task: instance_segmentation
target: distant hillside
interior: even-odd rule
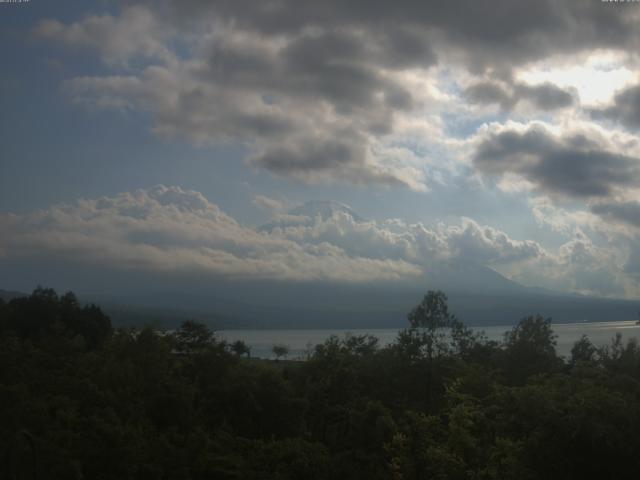
[[[215,330],[227,328],[253,326],[244,322],[239,318],[234,318],[217,313],[217,309],[213,308],[203,309],[197,304],[193,305],[183,296],[163,293],[157,295],[160,297],[169,296],[170,300],[166,302],[152,300],[148,295],[125,296],[97,295],[79,295],[80,302],[97,304],[110,318],[114,327],[133,327],[140,328],[148,326],[159,329],[176,329],[186,320],[195,320],[206,324],[211,328]]]
[[[421,288],[388,288],[380,286],[347,286],[274,284],[266,282],[244,283],[242,289],[231,283],[211,285],[209,292],[164,292],[124,295],[116,299],[119,306],[115,307],[115,299],[106,302],[95,299],[113,319],[115,324],[122,325],[159,323],[170,328],[188,317],[203,321],[217,329],[234,328],[401,328],[407,326],[407,314],[421,299],[425,292],[434,286],[426,285]],[[634,301],[573,296],[530,291],[514,287],[510,292],[483,291],[473,292],[446,288],[451,311],[469,326],[513,325],[526,316],[538,313],[558,323],[635,320],[639,302]]]
[[[445,282],[426,283],[422,286],[370,286],[277,283],[273,282],[245,282],[240,285],[233,282],[212,283],[201,289],[190,291],[130,291],[121,294],[101,295],[77,293],[80,302],[98,304],[117,326],[153,326],[157,328],[175,328],[185,319],[194,319],[205,323],[215,329],[254,328],[401,328],[407,326],[407,314],[429,289],[442,289],[448,294],[450,311],[469,326],[513,325],[525,316],[537,314],[553,318],[554,323],[636,320],[639,301],[598,298],[574,295],[565,295],[522,287],[483,267],[459,270],[451,264],[452,278]],[[8,299],[26,295],[20,292],[0,291],[0,298]],[[482,286],[482,279],[495,279],[495,284]],[[443,281],[447,276],[447,271],[440,271]],[[453,278],[460,279],[457,289]]]
[[[14,298],[17,298],[27,296],[28,294],[16,291],[9,291],[0,289],[0,299],[5,300],[3,301],[8,301]]]

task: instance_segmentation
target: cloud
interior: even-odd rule
[[[550,83],[545,83],[537,85],[530,85],[519,83],[504,86],[496,82],[486,81],[471,85],[465,89],[465,96],[473,103],[489,105],[495,104],[504,110],[511,110],[524,101],[539,110],[549,111],[571,107],[574,103],[574,96],[569,92]]]
[[[348,183],[399,186],[425,190],[424,172],[412,166],[388,162],[378,153],[380,140],[394,131],[394,112],[410,111],[416,105],[410,90],[392,74],[380,70],[380,63],[396,66],[404,61],[395,49],[405,46],[421,56],[426,69],[436,60],[427,45],[412,44],[411,33],[373,37],[367,32],[354,33],[346,29],[301,32],[294,37],[275,37],[213,21],[200,35],[179,37],[190,45],[187,56],[162,56],[154,44],[140,52],[147,60],[136,68],[103,76],[81,76],[67,80],[66,85],[75,102],[92,107],[143,110],[152,114],[156,134],[169,137],[185,137],[198,144],[243,143],[250,147],[249,163],[278,175],[312,183],[338,180]],[[88,45],[102,51],[103,58],[114,64],[119,54],[123,64],[137,53],[120,47],[122,39],[131,39],[126,45],[135,46],[134,27],[128,18],[143,11],[160,21],[142,7],[130,7],[119,17],[108,16],[94,17],[66,26],[54,20],[43,21],[33,29],[38,37],[57,40],[68,46]],[[119,35],[127,27],[134,30],[131,35]],[[96,23],[95,38],[87,39]],[[112,41],[102,37],[118,37]]]
[[[457,257],[463,260],[485,264],[494,265],[544,258],[548,253],[536,242],[528,240],[522,241],[513,240],[504,232],[488,226],[481,226],[472,220],[464,218],[460,227],[450,227],[446,232],[448,243]]]
[[[282,201],[269,197],[262,195],[258,194],[254,196],[252,203],[260,209],[272,211],[276,212],[284,210],[284,204]]]
[[[637,228],[640,228],[640,202],[636,201],[623,201],[618,203],[609,201],[592,204],[589,211],[609,221],[614,221]]]
[[[587,295],[621,297],[627,296],[634,297],[639,293],[638,283],[629,277],[624,267],[624,255],[615,248],[595,245],[590,238],[577,228],[570,238],[553,252],[533,262],[527,262],[514,268],[508,265],[501,271],[512,279],[526,285],[542,286],[548,289],[561,292],[573,292]]]
[[[282,214],[267,230],[241,226],[200,195],[171,187],[54,207],[38,214],[2,217],[12,237],[0,240],[0,255],[55,253],[64,257],[88,249],[122,269],[129,265],[169,271],[199,269],[220,276],[359,281],[420,276],[430,261],[480,262],[516,278],[528,278],[544,284],[542,273],[579,291],[598,291],[597,275],[618,286],[622,279],[621,261],[580,235],[580,230],[629,234],[637,226],[635,198],[639,179],[638,86],[628,86],[637,71],[637,61],[629,54],[638,45],[640,8],[583,0],[520,2],[501,0],[467,2],[463,12],[455,2],[354,0],[321,2],[222,0],[117,1],[116,10],[66,21],[42,19],[32,29],[36,38],[76,51],[93,53],[104,63],[99,68],[82,61],[63,87],[78,106],[145,112],[153,132],[161,137],[183,139],[200,146],[229,144],[243,148],[247,165],[279,177],[309,183],[369,185],[423,191],[469,184],[547,198],[548,203],[533,206],[534,220],[564,235],[565,247],[551,251],[528,239],[516,240],[500,229],[463,218],[455,225],[405,224],[401,221],[369,222],[339,210],[327,215]],[[253,204],[280,214],[286,208],[276,200],[257,195]],[[596,126],[604,118],[626,125],[628,132]],[[44,234],[41,239],[27,225],[36,225]],[[511,233],[511,218],[500,226]],[[468,198],[460,187],[459,204]]]
[[[624,266],[625,273],[632,277],[638,282],[640,282],[640,244],[636,242],[632,247],[631,251],[627,260]]]
[[[451,260],[493,266],[544,257],[546,253],[540,245],[532,241],[521,241],[512,239],[505,233],[489,226],[483,226],[468,218],[462,218],[460,225],[445,226],[440,224],[437,228],[430,228],[420,223],[407,224],[400,220],[391,220],[381,223],[365,220],[354,214],[348,207],[336,204],[331,208],[320,208],[314,203],[292,211],[295,215],[284,215],[264,227],[274,236],[298,242],[319,244],[324,243],[335,245],[352,255],[372,258],[402,260],[425,267],[441,261]]]
[[[632,46],[636,35],[635,23],[639,13],[633,6],[603,5],[598,2],[585,2],[574,0],[560,3],[549,0],[533,2],[513,2],[508,0],[478,1],[467,4],[462,12],[459,5],[430,1],[406,0],[394,3],[359,0],[347,1],[331,0],[313,5],[301,4],[293,0],[286,0],[270,4],[268,9],[249,1],[232,2],[192,0],[173,0],[171,15],[192,18],[196,16],[222,19],[235,22],[243,28],[267,35],[291,35],[308,29],[321,28],[333,29],[343,27],[391,38],[385,42],[391,51],[405,59],[402,63],[416,64],[424,55],[424,44],[436,43],[440,47],[446,46],[470,65],[478,69],[491,67],[495,69],[528,62],[548,55],[549,51],[566,53],[595,48]]]
[[[569,209],[558,206],[552,199],[546,196],[532,197],[529,201],[531,212],[538,226],[543,227],[549,227],[552,231],[560,234],[565,238],[574,236],[583,229],[589,229],[600,233],[611,230],[609,227],[602,228],[602,224],[595,215],[587,210],[579,209]]]
[[[311,183],[332,182],[407,188],[425,192],[436,173],[424,166],[434,164],[433,153],[445,142],[436,127],[427,129],[432,134],[419,140],[428,148],[398,148],[409,124],[420,122],[442,123],[438,116],[451,101],[452,95],[434,86],[446,67],[458,68],[494,82],[472,86],[467,92],[470,99],[482,103],[497,103],[506,109],[525,103],[539,110],[558,110],[574,104],[573,94],[550,83],[532,84],[516,83],[505,89],[495,81],[509,82],[518,67],[543,58],[551,51],[562,56],[597,48],[625,49],[636,44],[638,10],[598,3],[541,1],[529,3],[507,1],[471,2],[462,16],[458,6],[433,2],[327,1],[312,5],[291,0],[263,3],[189,0],[153,2],[130,2],[117,14],[92,15],[68,25],[52,19],[40,21],[33,29],[35,36],[76,49],[85,48],[96,50],[109,67],[107,73],[70,78],[65,85],[76,102],[94,107],[142,110],[150,114],[155,134],[186,139],[202,145],[233,143],[248,146],[250,163],[276,175]]]
[[[621,296],[625,294],[624,280],[620,266],[620,261],[614,251],[606,249],[597,248],[587,236],[579,232],[574,239],[566,243],[559,249],[558,262],[558,268],[555,269],[558,280],[568,283],[573,291],[589,295]]]
[[[517,101],[509,91],[498,83],[489,81],[476,83],[466,88],[464,92],[466,98],[468,98],[472,103],[490,105],[495,104],[499,105],[502,109],[507,110],[511,109]]]
[[[594,118],[605,118],[613,120],[622,124],[631,129],[636,130],[640,128],[640,85],[632,85],[616,93],[614,97],[612,105],[605,108],[597,109],[592,109],[591,113]]]
[[[574,104],[574,99],[571,93],[556,86],[550,83],[544,83],[539,85],[534,85],[516,84],[515,89],[516,98],[532,103],[536,107],[542,110],[554,110],[568,107]]]
[[[581,198],[609,196],[619,189],[629,188],[639,184],[640,176],[640,158],[623,153],[607,144],[603,138],[581,132],[557,134],[553,133],[542,124],[535,123],[524,127],[506,127],[495,130],[489,129],[480,134],[480,138],[472,157],[474,166],[482,173],[500,177],[508,173],[515,174],[524,178],[538,190],[551,194]]]
[[[376,161],[367,147],[373,141],[356,132],[336,131],[329,136],[292,138],[278,145],[268,146],[252,155],[249,159],[250,163],[263,167],[279,176],[290,177],[312,183],[339,179],[354,184],[382,184],[393,186],[409,187],[417,191],[427,189],[422,182],[424,175],[422,171],[410,166],[401,166],[385,165]]]
[[[458,224],[429,227],[420,223],[408,224],[397,218],[376,223],[357,216],[345,205],[334,202],[310,202],[260,228],[243,226],[197,192],[174,187],[157,186],[153,188],[55,206],[33,213],[0,215],[0,265],[40,265],[40,269],[57,265],[66,272],[81,269],[107,275],[114,272],[129,275],[151,274],[169,283],[180,278],[223,279],[242,281],[266,280],[292,282],[368,283],[399,282],[406,285],[423,282],[433,272],[446,265],[488,266],[525,285],[551,286],[558,289],[610,295],[637,291],[637,284],[625,270],[623,258],[608,249],[597,246],[579,229],[557,251],[549,251],[533,240],[515,240],[499,229],[463,217]]]
[[[170,36],[166,26],[159,23],[151,11],[142,6],[132,6],[124,9],[118,18],[107,14],[86,16],[82,21],[66,25],[54,19],[45,19],[36,24],[32,33],[38,38],[48,41],[55,41],[73,49],[101,50],[103,60],[110,65],[127,65],[129,61],[138,58],[162,60],[170,60],[174,58],[166,43]]]
[[[400,221],[376,222],[364,220],[344,205],[334,202],[310,202],[260,229],[243,226],[227,215],[198,192],[172,187],[158,186],[150,190],[139,190],[110,197],[80,200],[75,203],[58,205],[30,214],[1,216],[0,221],[4,234],[0,244],[5,259],[26,260],[48,259],[70,264],[89,265],[98,268],[163,272],[167,274],[186,273],[202,273],[229,278],[344,282],[409,281],[423,274],[426,266],[444,260],[456,260],[492,265],[511,263],[544,256],[545,252],[536,242],[512,240],[503,232],[464,218],[461,225],[431,229],[421,224],[407,225]],[[263,203],[267,197],[256,197]]]
[[[141,190],[93,200],[81,200],[74,204],[55,206],[33,214],[0,216],[3,235],[0,245],[5,260],[36,260],[57,261],[67,265],[91,266],[100,270],[112,270],[157,272],[168,275],[187,274],[206,274],[218,277],[252,280],[259,279],[301,281],[363,282],[407,280],[421,273],[419,268],[402,260],[376,259],[349,255],[339,247],[325,242],[307,244],[276,237],[241,225],[197,192],[171,187],[159,186],[149,191]]]

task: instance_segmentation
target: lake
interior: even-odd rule
[[[397,336],[399,329],[391,328],[373,328],[369,329],[260,329],[234,330],[220,330],[216,333],[222,338],[230,342],[242,339],[251,349],[251,356],[261,358],[275,358],[271,350],[274,344],[284,344],[290,348],[289,359],[301,359],[306,358],[308,350],[317,344],[323,343],[329,336],[334,335],[342,337],[348,333],[355,335],[371,334],[377,337],[381,346],[386,345],[393,342]],[[560,324],[552,324],[553,331],[557,334],[557,353],[567,358],[573,345],[584,333],[597,346],[602,346],[610,343],[612,339],[618,332],[622,334],[624,343],[628,339],[634,337],[640,337],[640,326],[634,321],[619,321]],[[502,340],[503,334],[512,327],[504,326],[492,326],[474,327],[474,331],[483,331],[490,340]]]

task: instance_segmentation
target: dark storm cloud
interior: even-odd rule
[[[337,176],[350,183],[359,184],[376,183],[399,186],[411,186],[409,180],[378,167],[367,163],[367,152],[363,145],[367,143],[354,132],[342,136],[336,131],[336,138],[317,138],[307,137],[296,139],[288,144],[270,146],[251,158],[252,163],[256,164],[280,176],[290,176],[308,182],[322,181]]]
[[[574,99],[570,93],[550,83],[540,84],[542,85],[531,86],[519,84],[515,88],[515,97],[519,99],[527,100],[541,110],[552,110],[569,107],[573,104]]]
[[[640,203],[638,202],[628,201],[630,202],[612,203],[614,202],[601,203],[595,204],[591,206],[591,211],[596,214],[606,219],[610,219],[616,221],[635,227],[640,227]]]
[[[506,173],[513,173],[524,177],[541,190],[550,193],[576,197],[601,197],[609,195],[618,187],[627,187],[638,183],[640,179],[639,159],[608,151],[583,135],[572,135],[565,138],[556,138],[542,128],[534,126],[524,131],[509,130],[491,134],[482,140],[474,153],[473,162],[478,169],[486,174],[499,175]]]
[[[592,116],[597,117],[604,117],[618,122],[631,129],[636,129],[640,128],[640,85],[634,85],[623,90],[617,93],[614,98],[613,105],[603,109],[597,110],[592,110]]]
[[[346,32],[332,31],[313,34],[304,34],[290,41],[282,48],[269,50],[258,42],[252,43],[224,39],[212,48],[208,62],[198,70],[204,79],[227,87],[242,88],[249,90],[263,90],[276,94],[310,101],[317,100],[329,101],[335,108],[349,112],[355,109],[365,109],[362,113],[380,108],[408,109],[413,106],[411,94],[400,84],[380,74],[379,69],[386,56],[390,57],[389,61],[394,63],[398,61],[385,45],[380,46],[372,39]],[[435,63],[435,55],[426,47],[428,52],[423,52],[424,67]]]
[[[489,105],[494,104],[498,105],[504,110],[509,110],[515,107],[519,102],[524,101],[528,102],[538,109],[548,111],[569,107],[574,104],[574,99],[570,92],[564,90],[550,83],[546,83],[532,86],[519,83],[508,87],[504,87],[495,82],[486,81],[472,85],[465,90],[465,95],[472,103]]]
[[[324,35],[318,37],[305,37],[290,44],[282,54],[286,66],[281,86],[288,92],[295,91],[300,95],[310,98],[316,97],[330,101],[338,110],[348,113],[354,108],[372,108],[379,102],[381,107],[390,107],[404,109],[411,107],[411,95],[399,85],[382,79],[375,64],[366,64],[364,50],[360,52],[359,43],[352,39],[346,44],[344,36]],[[375,96],[379,92],[383,93],[385,99],[380,102]]]
[[[243,27],[267,34],[294,35],[310,27],[332,28],[338,26],[350,26],[372,32],[385,32],[396,39],[399,31],[414,28],[409,45],[416,45],[407,56],[407,43],[402,41],[390,42],[391,50],[405,56],[405,64],[416,64],[421,61],[421,45],[436,32],[447,44],[462,48],[470,65],[481,68],[498,64],[502,66],[513,63],[522,63],[554,53],[572,52],[597,47],[622,47],[631,45],[635,34],[635,20],[639,14],[634,5],[610,5],[597,1],[574,0],[562,2],[543,0],[533,2],[506,0],[455,2],[404,0],[393,2],[378,0],[329,0],[321,2],[305,2],[290,0],[256,2],[248,0],[220,1],[188,0],[173,0],[169,12],[183,18],[208,14],[234,22]]]
[[[283,145],[269,149],[254,159],[267,168],[278,173],[290,172],[294,174],[306,174],[310,172],[322,172],[356,163],[362,158],[363,153],[357,144],[332,140],[305,139],[295,145],[289,146]],[[298,151],[297,146],[305,146]]]
[[[495,82],[482,82],[469,86],[464,93],[466,97],[470,102],[478,104],[490,105],[495,104],[499,105],[502,109],[507,110],[512,108],[514,104],[513,96],[504,88]]]
[[[628,48],[637,42],[636,25],[640,10],[628,5],[610,5],[597,1],[542,1],[484,0],[464,2],[353,0],[302,1],[298,0],[166,0],[162,2],[127,2],[119,16],[97,15],[67,26],[54,20],[42,21],[34,30],[40,38],[56,40],[70,47],[98,49],[108,66],[124,65],[129,76],[116,69],[111,75],[79,77],[68,82],[76,100],[96,106],[140,109],[151,113],[157,134],[182,136],[200,143],[240,142],[253,151],[252,162],[282,176],[310,179],[328,178],[393,185],[402,184],[420,190],[426,189],[420,168],[407,173],[411,158],[402,167],[386,158],[378,147],[399,131],[400,116],[429,110],[429,88],[415,91],[407,69],[422,69],[418,76],[427,83],[435,65],[446,62],[503,83],[473,86],[467,93],[472,101],[497,104],[507,110],[524,101],[543,111],[571,106],[573,95],[550,84],[531,86],[514,83],[513,70],[526,63],[547,57],[606,47]],[[570,168],[572,160],[555,161]],[[596,154],[581,152],[586,159]]]

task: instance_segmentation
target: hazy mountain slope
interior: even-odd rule
[[[381,286],[362,286],[292,285],[254,282],[250,285],[212,284],[209,292],[149,292],[143,295],[122,295],[105,303],[107,313],[113,315],[117,324],[146,324],[151,323],[171,327],[188,318],[203,320],[217,328],[361,328],[407,327],[406,315],[429,288],[389,288]],[[469,325],[505,325],[514,324],[523,317],[538,313],[559,323],[591,321],[633,320],[636,316],[639,303],[630,301],[531,293],[525,291],[500,294],[495,292],[478,293],[447,289],[451,311]]]
[[[427,290],[438,289],[448,293],[452,312],[470,325],[514,324],[524,316],[537,313],[554,318],[556,322],[628,320],[637,318],[638,302],[595,298],[552,292],[539,288],[529,288],[510,280],[487,266],[469,261],[425,259],[425,273],[411,282],[395,282],[360,284],[315,282],[255,281],[203,278],[199,281],[191,279],[168,290],[159,276],[125,279],[117,284],[101,282],[102,291],[77,292],[81,300],[100,304],[117,325],[152,325],[173,328],[188,317],[204,321],[218,328],[347,328],[406,327],[406,315],[420,300]],[[356,223],[366,221],[345,204],[328,201],[313,201],[292,209],[285,215],[259,228],[262,232],[289,226],[312,225],[319,219],[324,221],[339,215],[349,215]],[[21,293],[0,291],[0,295],[17,296]]]
[[[26,296],[27,294],[21,292],[15,291],[4,290],[0,289],[0,299],[7,301],[12,300],[10,299]]]

